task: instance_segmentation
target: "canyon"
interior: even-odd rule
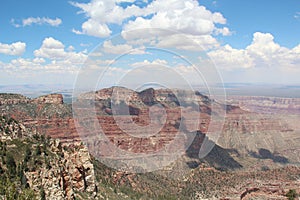
[[[195,95],[186,91],[173,91],[161,89],[148,89],[139,93],[129,89],[115,87],[100,90],[94,93],[84,94],[81,98],[90,100],[94,98],[96,117],[103,132],[113,144],[122,149],[134,152],[155,152],[174,139],[178,131],[193,132],[197,131],[208,135],[211,118],[212,103],[216,107],[214,111],[225,115],[223,119],[215,120],[216,124],[224,122],[220,135],[216,143],[225,149],[235,149],[242,155],[246,156],[265,148],[279,156],[285,157],[296,163],[300,162],[298,145],[300,141],[299,113],[299,101],[295,99],[286,99],[264,98],[260,99],[253,97],[249,98],[243,97],[228,98],[228,105],[221,105],[212,101],[206,96],[199,94]],[[32,99],[13,95],[9,98],[0,101],[3,115],[8,115],[19,121],[34,133],[36,132],[58,139],[64,143],[79,142],[92,135],[79,134],[73,117],[71,105],[64,104],[62,95],[54,94]],[[158,134],[150,137],[141,138],[131,136],[139,133],[140,129],[150,124],[149,107],[157,104],[162,105],[166,113],[165,122]],[[133,122],[137,125],[133,127],[119,127],[119,118],[127,123]],[[115,101],[114,111],[112,111],[111,101],[114,89],[118,93],[118,97]],[[153,112],[163,112],[158,108],[154,107]],[[270,110],[280,113],[277,115],[271,115]],[[123,129],[130,130],[131,135],[125,133]],[[154,124],[152,130],[156,128],[162,124]],[[258,110],[257,105],[261,105],[264,109]],[[120,103],[121,99],[125,101],[123,107]]]
[[[163,175],[179,171],[179,178],[189,173],[190,179],[193,183],[203,170],[211,169],[219,171],[237,170],[243,176],[248,173],[272,173],[279,168],[286,168],[296,178],[291,180],[279,174],[282,184],[276,185],[273,180],[260,182],[255,182],[246,188],[244,183],[239,183],[240,189],[236,188],[234,193],[222,192],[223,196],[245,199],[251,196],[282,196],[283,200],[287,189],[299,188],[297,177],[299,162],[300,126],[298,122],[300,118],[300,99],[261,97],[228,96],[226,104],[219,103],[200,93],[182,90],[154,89],[150,88],[139,92],[120,87],[112,87],[93,92],[82,94],[73,105],[64,103],[62,95],[58,94],[52,94],[32,99],[17,94],[0,94],[0,108],[2,116],[7,116],[19,122],[26,137],[38,134],[48,136],[63,146],[81,149],[77,152],[65,154],[64,168],[67,168],[71,177],[63,178],[70,183],[63,187],[63,198],[70,198],[76,190],[83,191],[84,184],[74,180],[82,180],[79,165],[90,169],[89,178],[91,182],[89,192],[95,191],[95,181],[92,177],[94,172],[93,165],[88,162],[89,157],[97,157],[99,152],[97,146],[108,142],[117,148],[130,153],[139,154],[151,154],[159,152],[179,135],[178,142],[168,151],[180,150],[180,159],[170,166],[165,168]],[[210,153],[205,158],[199,158],[198,154],[205,139],[210,137],[216,129],[220,132]],[[50,176],[58,176],[58,171],[28,173],[30,185],[34,189],[34,180],[43,180]],[[99,142],[96,136],[100,130],[89,131],[91,122],[96,122],[107,139]],[[120,176],[116,175],[115,181],[120,181],[124,178],[131,183],[131,187],[136,184],[131,175],[125,172],[121,172]],[[49,188],[47,195],[53,194],[53,181],[57,183],[62,180],[54,180],[50,183],[42,183]],[[3,134],[2,138],[11,139],[17,137],[18,133],[7,135]],[[201,200],[213,193],[205,194],[195,192]],[[191,176],[191,171],[197,170],[198,175]],[[268,172],[258,172],[265,169],[272,170]],[[101,153],[105,155],[105,149],[101,148]],[[53,162],[52,166],[62,166]],[[52,146],[58,146],[54,141]],[[152,135],[152,131],[157,133]],[[55,151],[55,147],[50,147]]]

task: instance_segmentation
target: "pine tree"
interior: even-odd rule
[[[16,163],[12,155],[11,154],[7,154],[6,159],[6,166],[7,164],[8,171],[11,177],[15,177],[16,173]]]

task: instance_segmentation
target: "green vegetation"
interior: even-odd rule
[[[173,179],[165,177],[156,173],[136,174],[125,174],[121,175],[118,180],[114,180],[115,174],[118,173],[117,171],[108,167],[96,160],[92,159],[94,166],[95,173],[96,179],[99,184],[98,190],[99,194],[110,199],[131,199],[135,200],[142,199],[150,199],[167,200],[184,199],[188,199],[187,196],[182,195],[178,189],[177,181],[176,184]]]
[[[188,171],[183,171],[185,179],[182,174],[177,176],[176,172],[157,172],[141,174],[122,173],[108,167],[91,157],[96,178],[96,187],[97,195],[104,199],[156,199],[160,200],[193,199],[199,194],[207,199],[223,190],[229,190],[250,180],[272,180],[275,174],[281,174],[286,173],[283,171],[277,171],[266,166],[261,167],[263,172],[243,174],[236,174],[230,171],[217,171],[208,167],[213,166],[213,162],[209,163],[208,161],[202,162],[193,169],[189,169],[187,164]],[[45,200],[48,193],[48,188],[36,179],[34,190],[30,187],[28,179],[32,176],[26,176],[30,172],[39,172],[40,167],[48,169],[58,167],[50,164],[58,163],[63,170],[59,169],[61,174],[66,172],[69,173],[63,166],[66,162],[61,162],[63,157],[70,158],[66,153],[73,153],[81,151],[81,147],[75,146],[67,146],[59,144],[55,151],[50,149],[51,139],[43,135],[36,134],[31,137],[9,139],[5,141],[0,141],[0,199],[15,199],[19,200],[32,199],[38,199]],[[14,127],[18,128],[18,122],[11,118],[3,116],[0,119],[0,133],[4,133],[8,135],[15,133]],[[74,196],[78,199],[92,199],[94,193],[83,191],[74,190]],[[219,156],[226,158],[223,154],[219,153],[223,150],[219,149],[213,156],[212,161],[216,159],[226,163]],[[295,190],[291,190],[285,195],[289,199],[295,199],[299,196]],[[61,188],[65,188],[64,180],[59,182]],[[200,167],[205,167],[205,170],[199,170]],[[47,105],[47,109],[51,109],[51,105]],[[81,181],[79,175],[77,180]],[[14,125],[8,127],[9,124]],[[48,113],[51,111],[44,111]]]
[[[25,173],[29,171],[35,171],[37,167],[50,167],[50,154],[48,148],[50,144],[50,139],[44,136],[36,135],[34,137],[25,139],[17,138],[10,140],[4,141],[0,141],[0,199],[13,200],[26,200],[45,199],[45,192],[42,187],[40,193],[40,198],[38,198],[39,195],[29,187]],[[0,119],[0,126],[2,131],[9,135],[13,133],[8,127],[9,124],[18,125],[18,122],[12,118],[8,118],[3,116]]]
[[[13,99],[24,100],[28,100],[28,98],[24,96],[19,94],[7,93],[0,93],[0,99]]]
[[[7,200],[36,200],[37,198],[33,190],[26,188],[22,188],[20,191],[20,188],[15,182],[8,179],[4,179],[3,176],[0,180],[0,199],[2,195],[2,197]]]
[[[16,163],[12,155],[9,153],[8,155],[7,153],[6,160],[6,164],[10,178],[14,178],[16,175]]]
[[[46,195],[45,191],[43,187],[41,187],[40,192],[40,196],[41,200],[46,200]]]
[[[289,200],[295,200],[298,196],[297,192],[295,191],[297,190],[291,189],[287,192],[286,197],[288,197]]]

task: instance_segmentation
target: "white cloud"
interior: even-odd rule
[[[145,52],[143,48],[134,48],[133,46],[126,44],[121,44],[113,45],[111,41],[110,40],[103,42],[103,51],[107,53],[116,54],[124,54],[128,53],[133,54],[144,54]]]
[[[257,32],[253,34],[253,40],[251,44],[247,48],[246,46],[246,51],[255,59],[256,65],[271,65],[277,62],[276,59],[279,59],[280,55],[281,54],[285,51],[289,50],[285,48],[274,42],[274,37],[269,33],[263,33]]]
[[[210,35],[202,35],[196,36],[192,35],[180,34],[175,34],[167,37],[163,37],[158,41],[157,46],[159,47],[166,48],[170,48],[175,47],[178,49],[188,50],[193,51],[205,51],[212,48],[219,46],[219,45],[216,39]]]
[[[296,12],[294,15],[295,20],[296,19],[300,19],[300,12]]]
[[[79,63],[83,63],[87,57],[87,55],[82,52],[78,52],[78,53],[71,51],[66,51],[65,49],[65,45],[61,42],[51,37],[47,38],[45,38],[40,49],[34,51],[34,55],[39,58],[47,58],[51,60],[64,60],[67,62]],[[70,50],[70,46],[68,49]],[[71,50],[73,49],[71,46]]]
[[[122,24],[123,20],[129,17],[135,13],[135,12],[130,13],[127,11],[135,11],[139,9],[138,7],[134,5],[124,9],[116,4],[121,2],[122,1],[110,0],[92,0],[91,2],[87,3],[85,3],[71,2],[72,5],[81,9],[82,12],[89,18],[102,24],[109,23]]]
[[[87,21],[83,23],[81,27],[82,31],[76,30],[74,28],[73,32],[77,34],[85,34],[97,37],[106,37],[110,35],[112,31],[109,29],[108,24],[116,24],[121,25],[124,20],[134,15],[142,12],[142,9],[134,5],[130,6],[124,9],[116,4],[122,1],[110,0],[93,0],[89,3],[85,3],[71,2],[72,5],[81,9],[80,13],[84,13],[88,17]]]
[[[75,49],[71,44],[68,48],[68,51],[74,51]]]
[[[166,60],[158,59],[156,59],[152,61],[146,60],[145,60],[141,62],[136,62],[130,65],[133,67],[142,67],[152,65],[161,65],[165,66],[169,64],[168,63]]]
[[[224,27],[222,28],[215,28],[215,34],[219,35],[220,34],[224,36],[228,36],[232,35],[232,32],[228,29],[230,28]]]
[[[80,13],[84,13],[89,19],[82,24],[81,30],[73,30],[74,33],[79,34],[85,34],[98,37],[108,37],[112,32],[109,27],[110,24],[123,25],[125,18],[130,20],[125,22],[123,29],[124,31],[140,29],[141,28],[158,28],[169,29],[187,34],[198,35],[212,35],[216,28],[214,24],[226,24],[226,20],[220,12],[213,13],[202,6],[197,1],[189,0],[184,1],[180,0],[171,0],[167,1],[163,0],[154,0],[145,7],[141,8],[133,4],[133,5],[123,8],[117,4],[121,0],[93,0],[89,3],[80,3],[72,2],[71,4],[81,9]],[[220,28],[219,34],[228,35],[230,31],[227,29]],[[151,18],[145,18],[145,16],[151,16]]]
[[[46,24],[52,26],[59,26],[62,22],[63,21],[59,18],[52,19],[47,17],[28,17],[30,18],[22,19],[22,20],[21,24],[16,23],[14,18],[13,20],[12,18],[11,22],[15,27],[19,27],[23,26],[23,27],[32,25],[33,24],[42,25]]]
[[[25,52],[26,48],[26,44],[22,42],[14,42],[16,43],[8,44],[4,44],[0,43],[0,52],[1,54],[12,55],[21,55]]]
[[[34,55],[37,57],[47,58],[52,59],[64,59],[62,58],[66,57],[66,53],[64,49],[65,46],[59,41],[51,37],[47,38],[45,38],[40,49],[34,51]]]
[[[45,38],[40,48],[34,51],[35,57],[31,58],[22,58],[20,57],[7,62],[0,62],[0,72],[2,83],[6,83],[7,81],[11,81],[20,83],[24,84],[33,83],[73,83],[74,81],[75,75],[79,70],[82,65],[86,60],[87,56],[85,52],[75,52],[74,47],[70,46],[66,46],[61,42],[51,37]],[[16,44],[8,46],[15,46],[9,48],[5,45],[1,44],[0,47],[0,53],[14,54],[18,51],[10,49],[15,49]],[[24,48],[25,50],[25,43]]]
[[[218,67],[225,69],[232,69],[245,68],[249,68],[253,66],[253,58],[251,58],[247,51],[242,49],[241,50],[235,49],[233,49],[230,45],[226,45],[224,46],[219,48],[219,49],[209,52],[208,54],[210,57]]]
[[[44,58],[35,58],[31,61],[33,61],[33,63],[42,64],[40,63],[45,63],[46,62]]]
[[[126,39],[128,44],[137,45],[149,45],[154,47],[167,48],[174,48],[182,50],[195,51],[199,51],[199,52],[208,50],[219,46],[217,39],[210,35],[193,35],[180,33],[178,32],[170,31],[163,29],[156,29],[141,29],[134,31],[122,32],[122,37]]]
[[[300,44],[294,48],[290,49],[283,47],[278,44],[274,42],[274,37],[269,33],[263,33],[257,32],[253,34],[253,42],[244,49],[235,49],[228,45],[223,46],[215,50],[208,52],[208,54],[219,67],[230,70],[234,69],[243,68],[261,68],[268,67],[277,68],[281,68],[286,70],[299,68],[300,64]]]
[[[108,37],[111,33],[111,31],[106,24],[102,23],[100,23],[92,19],[89,19],[89,20],[83,23],[82,26],[82,31],[77,30],[73,29],[72,32],[74,32],[76,34],[84,34],[97,37]]]
[[[121,54],[126,53],[132,50],[132,46],[131,46],[127,44],[125,44],[113,45],[111,41],[105,41],[103,44],[103,48],[104,52],[108,53],[117,54]]]
[[[254,54],[258,54],[262,56],[266,54],[273,54],[281,48],[279,44],[274,43],[274,36],[269,33],[265,33],[257,32],[253,34],[253,40],[251,45],[247,47],[247,49],[248,51],[253,53]]]
[[[144,38],[147,38],[148,42],[159,47],[170,48],[174,48],[195,51],[201,51],[211,49],[219,46],[219,43],[213,35],[221,34],[225,36],[230,35],[231,31],[226,27],[217,28],[215,24],[219,24],[223,25],[226,24],[226,20],[221,13],[213,13],[205,8],[204,6],[199,5],[197,1],[190,0],[186,1],[174,0],[171,1],[155,0],[145,8],[145,12],[153,14],[153,18],[145,18],[141,16],[132,21],[130,21],[123,26],[122,36],[130,43],[147,42]]]
[[[137,17],[134,21],[129,21],[124,27],[124,31],[132,30],[142,28],[160,28],[173,30],[188,34],[197,35],[207,35],[212,34],[215,28],[215,24],[225,24],[226,20],[221,13],[213,13],[208,10],[203,6],[200,6],[197,1],[190,0],[186,1],[176,0],[169,1],[159,0],[154,1],[145,8],[146,13],[154,14],[153,18],[147,19],[141,17]]]
[[[93,51],[95,52],[91,52],[89,55],[90,59],[91,58],[95,57],[93,58],[97,57],[100,57],[104,55],[102,53],[98,51]]]
[[[38,73],[57,73],[64,74],[62,73],[68,74],[73,73],[71,74],[77,73],[79,69],[78,65],[71,63],[67,60],[55,61],[56,60],[46,63],[46,61],[42,58],[27,59],[23,58],[12,59],[9,63],[1,63],[0,67],[3,72],[10,74],[14,74],[15,76],[19,76],[19,74],[30,74],[35,75]]]
[[[26,69],[30,70],[34,69],[34,70],[38,69],[36,67],[40,65],[40,63],[36,61],[38,60],[32,61],[31,59],[17,58],[19,59],[14,59],[10,62],[11,68],[15,68],[17,70],[22,70]]]

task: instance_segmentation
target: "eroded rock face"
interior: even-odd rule
[[[30,188],[33,188],[36,192],[40,191],[40,187],[44,188],[47,198],[60,200],[67,199],[81,199],[75,194],[80,193],[87,193],[91,197],[96,196],[96,184],[93,164],[91,163],[91,159],[86,147],[80,143],[66,144],[62,146],[59,140],[53,140],[50,147],[52,152],[57,155],[56,159],[52,159],[50,162],[50,168],[40,168],[36,171],[30,172],[26,172],[25,176],[26,175]]]
[[[31,136],[31,133],[27,130],[23,124],[19,123],[14,119],[12,118],[8,118],[4,116],[0,116],[0,137],[1,141],[11,140],[19,138],[23,138],[29,136]]]
[[[174,140],[176,136],[181,137],[183,132],[189,133],[197,130],[206,131],[210,120],[210,100],[206,97],[197,93],[181,90],[172,90],[164,89],[154,90],[152,88],[139,92],[124,88],[114,87],[113,88],[103,89],[94,93],[89,93],[82,95],[79,99],[78,104],[79,108],[86,102],[94,98],[97,116],[97,119],[88,119],[88,121],[98,120],[99,126],[103,132],[115,146],[126,151],[137,153],[153,153],[159,151]],[[88,129],[81,132],[81,136],[87,140],[94,135],[99,134],[98,129],[91,133]],[[89,116],[90,111],[87,109],[78,109],[73,112]],[[183,149],[185,145],[185,139],[183,138],[177,144],[178,149]],[[94,140],[92,146],[96,146],[98,141]],[[140,134],[147,135],[143,138],[139,137]],[[150,119],[151,112],[155,119]],[[198,110],[192,110],[198,105]],[[198,118],[201,117],[201,126]],[[82,135],[88,133],[91,135]],[[148,126],[152,128],[144,128]]]
[[[242,171],[234,175],[225,173],[220,174],[219,179],[214,175],[216,171],[212,168],[213,164],[224,166],[224,161],[232,163],[230,155],[223,155],[228,151],[222,148],[232,148],[238,150],[237,155],[245,155],[252,151],[263,158],[257,162],[253,159],[243,163],[243,167],[253,164],[257,167],[265,167],[277,156],[285,156],[295,162],[299,161],[299,133],[300,127],[297,115],[289,121],[275,118],[271,115],[262,115],[244,110],[237,106],[225,106],[227,115],[221,136],[218,144],[222,146],[213,150],[207,161],[207,173],[198,167],[198,160],[186,182],[189,190],[191,186],[197,186],[205,181],[205,188],[211,189],[216,186],[214,192],[218,198],[222,197],[230,199],[249,199],[253,197],[259,199],[269,199],[274,196],[278,199],[283,198],[288,189],[300,188],[299,181],[288,182],[288,177],[276,178],[278,174],[286,173],[286,169],[281,172],[260,172],[262,181],[269,175],[267,182],[257,181],[257,173],[248,174]],[[49,148],[54,155],[55,159],[50,159],[50,168],[43,168],[25,173],[29,185],[39,194],[41,185],[45,190],[47,199],[74,199],[81,192],[88,195],[87,199],[95,199],[96,184],[94,168],[90,160],[88,149],[79,142],[80,138],[77,132],[71,110],[67,105],[54,102],[61,102],[58,97],[51,100],[42,97],[40,101],[34,100],[26,104],[8,104],[0,107],[5,115],[12,116],[25,124],[21,130],[28,128],[34,133],[45,134],[61,140],[52,140]],[[132,107],[131,116],[123,115],[119,117],[141,126],[149,125],[149,106],[159,103],[164,106],[168,117],[158,135],[146,138],[135,138],[129,135],[117,125],[112,112],[110,103],[112,88],[96,91],[96,101],[98,107],[97,118],[110,142],[121,149],[135,153],[152,153],[157,151],[173,140],[178,130],[181,119],[183,125],[182,130],[187,132],[198,131],[199,135],[190,146],[190,156],[194,161],[198,158],[199,146],[202,142],[210,124],[211,106],[210,100],[201,94],[197,95],[200,113],[195,110],[192,103],[194,95],[187,92],[183,92],[188,98],[184,105],[178,106],[178,99],[167,90],[156,90],[150,89],[145,92],[140,93],[121,88],[119,92],[121,96],[117,102],[123,100]],[[113,179],[113,183],[120,183],[124,184],[128,182],[134,188],[142,187],[142,191],[148,191],[147,187],[134,181],[134,175],[130,174],[124,177],[124,173],[115,172],[112,176],[109,171],[103,176]],[[7,126],[9,131],[14,133],[12,138],[18,137],[18,127],[14,122]],[[207,194],[200,194],[194,199],[211,199],[212,193]],[[287,176],[291,174],[299,175],[299,169],[291,168]],[[221,185],[216,184],[212,180],[221,181]],[[142,130],[137,128],[132,131],[138,133]],[[91,137],[87,133],[80,137]],[[269,151],[258,151],[263,147]],[[194,122],[200,116],[199,124]],[[182,190],[180,186],[176,186],[176,190]],[[223,162],[216,163],[216,159]],[[205,176],[205,174],[212,174],[212,176]],[[159,179],[154,180],[160,184]],[[172,181],[172,185],[177,182]],[[5,136],[10,134],[1,134]]]
[[[187,132],[199,131],[204,134],[208,133],[210,125],[213,101],[203,95],[189,91],[177,90],[159,89],[155,90],[150,88],[141,92],[137,92],[126,88],[114,87],[100,90],[94,93],[87,93],[82,95],[81,98],[86,99],[94,99],[96,108],[97,119],[103,131],[114,145],[126,151],[150,153],[158,151],[175,138],[179,130]],[[238,104],[233,102],[233,105],[224,106],[226,113],[225,124],[217,144],[224,148],[235,149],[243,156],[258,152],[260,148],[264,148],[277,155],[282,156],[294,161],[299,162],[299,133],[300,127],[299,122],[299,115],[295,115],[290,118],[286,114],[283,120],[274,115],[267,115],[266,113],[258,114],[249,109],[245,110],[241,109]],[[71,108],[64,104],[61,95],[50,95],[38,98],[25,105],[5,106],[0,107],[4,113],[12,116],[23,123],[26,127],[36,132],[60,139],[64,143],[70,143],[79,141],[83,138],[92,136],[90,135],[82,135],[78,134],[73,117]],[[143,126],[147,126],[150,122],[149,113],[150,107],[156,104],[162,105],[166,111],[167,119],[163,122],[164,126],[160,129],[160,133],[152,137],[144,138],[134,138],[121,129],[115,119],[112,107],[112,103],[119,104],[124,104],[129,107],[129,114],[122,110],[122,105],[118,111],[120,115],[130,123],[135,123],[136,127],[132,130],[133,134],[141,132]],[[288,111],[292,109],[297,112],[298,100],[274,99],[269,98],[262,98],[262,102],[261,106],[267,109],[276,106],[281,109],[285,108]],[[237,98],[243,103],[248,99],[252,105],[259,105],[260,100],[256,98],[252,99],[246,98]],[[161,111],[153,109],[153,113]],[[115,93],[118,98],[112,98]],[[179,102],[182,98],[186,101]],[[217,105],[221,108],[223,105]],[[89,132],[82,131],[85,134]],[[289,103],[293,105],[285,105]]]
[[[30,131],[35,134],[35,133],[44,134],[53,138],[58,138],[62,141],[68,141],[73,142],[75,137],[78,138],[78,137],[72,117],[71,105],[63,104],[63,96],[60,94],[51,94],[31,100],[29,98],[27,103],[8,104],[0,106],[1,114],[10,118],[10,117],[20,122]]]
[[[243,192],[242,193],[240,197],[241,200],[261,199],[276,199],[280,200],[280,199],[284,200],[287,199],[286,195],[288,191],[296,188],[300,188],[300,183],[296,181],[292,182],[288,182],[284,180],[279,181],[281,182],[262,183],[258,186],[254,187],[249,187]],[[297,194],[300,190],[300,189],[296,189]]]
[[[30,152],[38,145],[45,150],[39,152],[43,159],[34,156],[35,162],[40,163],[29,166],[29,159],[26,161],[28,167],[24,172],[29,187],[35,191],[38,196],[40,193],[42,187],[45,191],[46,199],[54,199],[58,200],[71,199],[82,199],[77,193],[83,193],[90,198],[94,198],[96,195],[96,183],[94,171],[94,167],[91,161],[91,157],[86,146],[79,142],[66,143],[62,144],[59,139],[52,139],[43,137],[42,143],[39,143],[37,139],[39,133],[33,133],[29,130],[21,123],[12,118],[8,118],[0,115],[0,141],[4,142],[19,141],[16,143],[25,145],[32,144]],[[22,160],[16,164],[19,166],[26,166],[20,163],[26,162]],[[29,153],[30,156],[33,160],[33,153]],[[15,144],[11,148],[18,148]],[[20,152],[20,154],[24,154],[24,152]],[[33,144],[32,141],[36,141]]]
[[[34,103],[41,104],[45,103],[54,104],[63,104],[63,98],[62,94],[50,94],[48,95],[42,96],[37,98],[33,100]]]
[[[250,113],[246,114],[227,115],[223,130],[217,143],[221,146],[228,149],[236,149],[240,153],[241,157],[248,156],[258,155],[262,149],[266,149],[270,151],[275,159],[265,159],[260,163],[249,162],[246,166],[260,168],[264,165],[271,165],[270,161],[279,164],[289,163],[290,162],[299,164],[300,160],[299,152],[299,145],[300,139],[299,135],[300,131],[299,120],[300,115],[273,115],[265,114]]]
[[[212,104],[213,102],[205,96],[187,91],[161,89],[155,90],[151,88],[138,93],[131,90],[122,88],[118,92],[118,88],[114,88],[119,95],[127,100],[128,104],[133,106],[137,111],[131,116],[123,116],[123,121],[128,121],[132,120],[137,125],[135,129],[131,129],[133,134],[140,132],[139,126],[141,127],[149,125],[149,109],[153,104],[162,104],[167,114],[167,118],[162,129],[153,137],[140,139],[129,136],[119,126],[114,117],[109,114],[103,115],[98,115],[98,120],[103,131],[109,138],[114,145],[124,150],[136,152],[154,152],[160,149],[173,140],[180,130],[187,133],[198,131],[204,134],[208,134],[211,120]],[[223,107],[226,109],[226,116],[224,125],[218,143],[221,147],[231,149],[237,149],[241,156],[246,156],[253,152],[257,152],[262,148],[266,148],[280,156],[285,156],[293,160],[299,161],[299,156],[294,153],[297,146],[296,142],[292,144],[288,145],[288,139],[291,137],[298,141],[297,134],[297,129],[288,122],[270,115],[253,113],[242,109],[236,105],[228,105]],[[99,113],[103,110],[107,112],[112,107],[107,107],[108,104],[103,101],[112,99],[112,88],[98,91],[96,93],[95,101],[97,102]],[[221,119],[215,123],[222,123]],[[184,99],[183,103],[178,101]],[[221,105],[216,104],[221,109]],[[195,109],[198,105],[199,110]],[[178,127],[181,123],[182,127]]]
[[[2,93],[4,94],[0,94],[0,106],[3,105],[9,105],[23,103],[29,103],[30,101],[30,99],[22,95],[16,94],[6,94]]]
[[[228,98],[227,96],[228,102],[229,104],[233,104],[238,106],[246,110],[257,113],[276,114],[300,114],[300,99],[298,98],[287,98],[271,97],[249,96],[229,96]]]
[[[12,94],[0,93],[0,106],[2,105],[6,105],[25,104],[29,103],[44,104],[46,103],[51,104],[63,104],[63,98],[62,94],[52,94],[41,96],[37,98],[33,99],[31,99],[22,95],[16,94]]]

